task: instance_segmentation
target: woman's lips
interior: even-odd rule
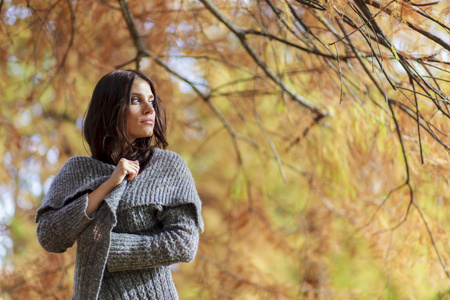
[[[141,123],[152,125],[154,124],[154,120],[150,119],[146,119],[145,121],[144,119]]]

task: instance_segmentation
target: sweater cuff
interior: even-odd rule
[[[79,234],[93,219],[95,214],[90,217],[85,212],[87,204],[87,193],[79,197],[62,208],[57,210],[52,210],[45,213],[41,218],[38,225],[37,232],[38,239],[44,249],[50,252],[55,252],[59,253],[63,252],[68,248],[72,246]]]
[[[86,209],[88,204],[88,194],[86,193],[74,201],[67,205],[61,209],[61,213],[65,215],[64,218],[67,222],[68,221],[73,223],[66,224],[74,231],[79,232],[93,220],[97,211],[90,215],[89,217],[86,213]]]

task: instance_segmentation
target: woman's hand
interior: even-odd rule
[[[109,178],[101,185],[95,190],[88,195],[88,204],[86,210],[86,214],[90,215],[97,210],[104,199],[113,189],[122,183],[124,179],[131,180],[135,178],[138,175],[140,167],[139,165],[139,161],[133,161],[122,158],[117,165],[115,169]]]
[[[121,184],[124,179],[127,178],[127,180],[132,180],[138,175],[140,167],[139,165],[139,161],[133,161],[122,158],[120,160],[112,174],[108,180],[111,185],[113,188]]]

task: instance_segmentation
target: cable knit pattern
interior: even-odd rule
[[[173,207],[151,206],[127,207],[122,210],[120,204],[117,213],[118,222],[111,235],[111,243],[110,250],[99,299],[178,299],[171,277],[169,265],[179,262],[191,262],[195,255],[198,243],[198,232],[195,220],[195,209],[190,203]],[[129,204],[128,200],[120,202]]]
[[[179,299],[170,274],[169,264],[192,261],[196,253],[199,233],[198,228],[202,231],[204,226],[201,214],[201,205],[191,173],[182,158],[173,152],[155,148],[150,164],[132,181],[124,181],[104,198],[104,202],[92,216],[87,216],[85,212],[89,193],[94,190],[109,177],[114,170],[114,166],[86,157],[74,157],[67,162],[52,182],[50,189],[36,215],[38,241],[47,251],[61,253],[77,242],[77,254],[75,268],[74,293],[73,299]]]

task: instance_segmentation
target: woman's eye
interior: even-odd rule
[[[140,101],[141,100],[137,97],[132,97],[131,99],[131,103],[139,103]]]

